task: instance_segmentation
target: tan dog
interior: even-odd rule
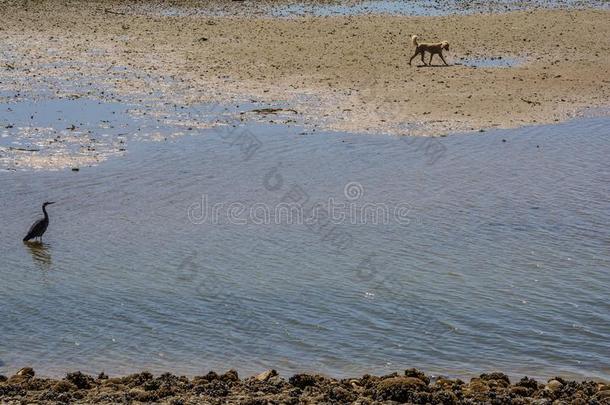
[[[449,42],[445,41],[438,43],[429,44],[425,43],[418,43],[418,36],[414,34],[411,38],[413,44],[416,48],[414,54],[409,61],[409,65],[411,65],[412,60],[420,53],[422,62],[426,65],[424,58],[425,51],[430,53],[429,65],[431,64],[433,56],[437,53],[447,67],[448,65],[443,56],[442,51],[444,49],[448,51],[449,49]]]

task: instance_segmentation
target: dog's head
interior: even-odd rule
[[[449,51],[449,43],[447,41],[443,41],[441,44],[442,49],[444,49],[448,51]]]

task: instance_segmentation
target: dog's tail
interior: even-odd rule
[[[417,47],[418,45],[418,36],[416,35],[412,35],[411,40],[413,44],[413,45]]]

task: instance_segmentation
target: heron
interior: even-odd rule
[[[49,221],[49,217],[46,208],[49,205],[54,204],[54,202],[44,202],[42,206],[42,210],[44,214],[43,218],[36,221],[32,224],[27,234],[23,239],[24,243],[28,241],[35,238],[40,238],[40,242],[42,242],[42,237],[48,227]]]

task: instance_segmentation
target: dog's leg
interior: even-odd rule
[[[435,53],[430,53],[429,65],[432,66],[432,61],[434,54]]]
[[[422,51],[421,54],[421,59],[423,64],[426,65],[426,63],[424,59],[424,54],[426,53]]]
[[[412,56],[409,61],[409,65],[411,65],[412,60],[416,57],[419,52],[416,48],[415,54],[414,52],[413,56]]]
[[[439,53],[439,55],[446,66],[449,66],[445,60],[442,54],[442,53],[443,52]]]

